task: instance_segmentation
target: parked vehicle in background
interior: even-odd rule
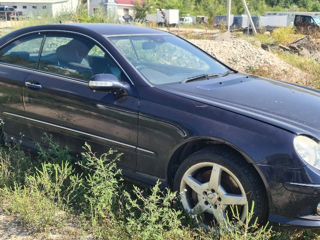
[[[158,25],[164,25],[168,24],[170,26],[175,26],[179,25],[179,21],[180,19],[179,14],[179,10],[177,9],[157,9],[157,21]]]
[[[214,27],[226,27],[227,25],[227,16],[223,15],[216,15],[214,18]],[[234,15],[231,15],[230,18],[230,25],[232,25],[234,20]]]
[[[257,30],[258,29],[273,30],[280,27],[284,27],[288,26],[292,23],[287,15],[273,15],[271,16],[252,16],[252,19]],[[249,20],[247,15],[231,15],[230,20],[231,20],[230,25],[231,29],[234,30],[243,30],[248,29],[249,25]],[[216,27],[227,26],[227,16],[221,15],[219,15],[214,17],[214,26]]]
[[[145,20],[146,18],[146,22],[151,23],[152,23],[156,24],[157,22],[157,14],[147,14]]]
[[[15,9],[12,7],[8,6],[0,5],[0,19],[3,20],[10,20],[15,14]]]
[[[248,16],[243,14],[244,15],[237,15],[232,18],[233,21],[231,25],[231,29],[245,30],[249,28],[251,28],[249,21],[249,20]],[[261,28],[260,27],[259,17],[255,16],[253,16],[252,19],[254,24],[256,28],[257,29]]]
[[[320,20],[317,16],[301,15],[296,15],[294,21],[294,25],[296,28],[297,32],[308,34],[311,34],[315,32],[319,32],[320,28]]]
[[[181,17],[180,20],[180,24],[193,24],[194,23],[193,18],[189,16],[184,16],[186,17]]]
[[[196,17],[196,23],[202,24],[206,23],[207,25],[208,21],[208,17],[206,16],[199,15],[197,16]]]
[[[261,29],[265,29],[269,31],[271,31],[277,28],[284,27],[291,25],[291,22],[288,15],[281,15],[279,16],[260,16],[259,19],[259,25]]]
[[[15,8],[10,6],[0,5],[0,20],[4,20],[8,21],[19,18],[21,15],[22,17],[22,12],[20,11],[16,11]]]

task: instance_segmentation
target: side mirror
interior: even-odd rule
[[[112,74],[96,74],[90,79],[89,83],[89,87],[93,90],[112,92],[116,94],[120,94],[127,95],[130,89],[130,85],[128,83],[120,81],[117,77]]]

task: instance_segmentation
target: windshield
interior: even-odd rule
[[[320,25],[320,19],[317,17],[313,17],[313,18],[317,25]]]
[[[170,35],[147,35],[145,36],[126,36],[108,37],[114,45],[136,68],[150,83],[157,85],[171,83],[181,82],[187,79],[204,74],[209,75],[225,75],[230,70],[200,50],[180,38]]]

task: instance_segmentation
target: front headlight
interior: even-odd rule
[[[294,147],[296,151],[300,157],[302,159],[310,165],[319,170],[320,170],[320,147],[319,143],[308,137],[300,135],[301,136],[296,136],[294,140]]]

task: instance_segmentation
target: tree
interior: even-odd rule
[[[135,13],[135,19],[140,22],[141,20],[141,22],[145,19],[147,14],[150,10],[152,5],[151,4],[149,0],[144,0],[142,3],[139,1],[136,2],[134,7]]]

